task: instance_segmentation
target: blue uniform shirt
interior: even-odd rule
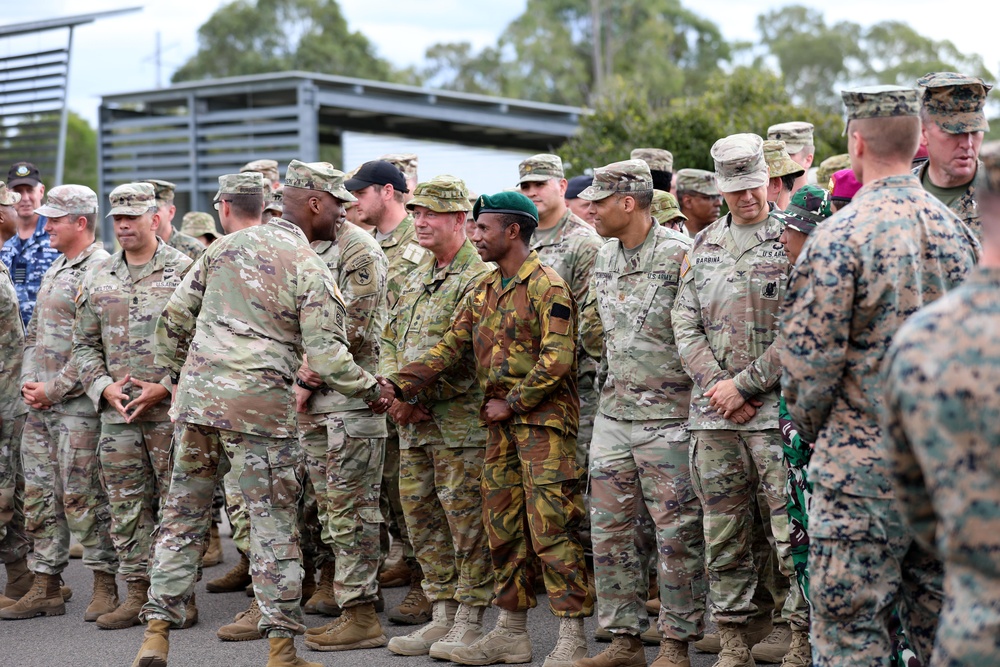
[[[16,234],[5,243],[0,251],[0,258],[9,270],[19,302],[20,313],[26,330],[29,323],[43,276],[60,253],[50,246],[48,233],[44,231],[48,219],[44,216],[39,216],[35,231],[32,236],[25,240]]]

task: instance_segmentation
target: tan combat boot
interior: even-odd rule
[[[808,667],[812,664],[811,659],[811,648],[807,632],[793,630],[789,650],[785,655],[781,663],[782,667]]]
[[[340,618],[330,625],[323,634],[306,636],[306,646],[317,651],[335,651],[383,647],[389,642],[383,631],[372,603],[365,603],[344,609]]]
[[[84,620],[88,622],[95,622],[100,616],[114,611],[119,606],[118,588],[117,590],[116,575],[94,570],[94,581],[92,597],[89,605],[85,611]]]
[[[61,576],[42,573],[36,573],[31,588],[13,604],[0,610],[0,618],[10,620],[32,618],[36,616],[56,616],[65,614],[65,602],[60,590],[61,582]]]
[[[453,624],[447,634],[432,644],[429,648],[429,655],[440,660],[451,660],[451,654],[454,649],[461,647],[468,647],[480,639],[483,635],[482,618],[486,607],[474,607],[464,604],[460,604],[454,616]]]
[[[644,644],[652,646],[661,646],[662,635],[652,619],[648,629],[640,634],[640,638]],[[598,626],[594,634],[595,640],[599,642],[611,642],[615,635],[607,629]]]
[[[646,667],[645,652],[644,644],[639,636],[630,634],[615,634],[611,645],[601,653],[591,658],[584,658],[575,662],[575,667]]]
[[[14,604],[17,600],[9,598],[4,595],[0,594],[0,609],[4,609]]]
[[[224,559],[223,551],[220,538],[218,524],[213,523],[210,529],[209,539],[209,543],[202,562],[203,567],[212,567],[221,563]]]
[[[399,655],[409,656],[424,655],[428,654],[431,646],[438,640],[447,635],[453,625],[458,603],[452,600],[440,600],[432,603],[432,619],[430,623],[407,635],[394,637],[388,643],[389,650]]]
[[[248,585],[252,583],[249,558],[245,555],[241,554],[240,561],[230,570],[220,577],[206,583],[206,590],[212,593],[222,593],[244,591]]]
[[[555,646],[543,663],[543,667],[573,667],[577,661],[587,656],[587,642],[584,632],[582,618],[564,618],[560,619],[559,632]]]
[[[22,597],[32,588],[34,581],[34,574],[27,568],[27,559],[23,558],[22,559],[6,564],[7,582],[4,594],[7,597],[16,601]]]
[[[180,629],[187,629],[192,627],[198,623],[199,617],[198,608],[196,602],[196,595],[193,591],[186,605],[185,612],[185,619]]]
[[[718,660],[713,667],[756,667],[755,663],[745,639],[745,626],[720,625],[719,632],[721,647]]]
[[[148,621],[144,635],[144,640],[136,657],[131,667],[167,667],[169,625],[168,621],[154,619]]]
[[[664,638],[661,643],[659,652],[650,667],[690,667],[690,660],[687,642],[679,640]]]
[[[389,611],[388,616],[389,620],[399,624],[414,625],[419,625],[429,622],[431,615],[431,604],[421,586],[421,579],[414,578],[409,590],[403,601],[396,607]]]
[[[327,614],[339,617],[340,609],[336,604],[333,590],[335,570],[335,562],[329,560],[320,568],[320,579],[315,591],[307,600],[303,608],[305,614],[319,614],[324,613],[321,609],[335,610],[337,614]]]
[[[82,545],[78,542],[73,542],[70,546],[68,552],[69,558],[74,559],[80,559],[83,557],[84,549]]]
[[[745,629],[746,640],[749,646],[753,646],[762,641],[772,632],[773,624],[770,617],[758,617],[750,620]],[[718,654],[721,649],[720,634],[716,633],[706,633],[704,638],[695,642],[693,647],[698,651],[703,653]]]
[[[787,623],[776,623],[770,633],[765,637],[757,642],[752,642],[748,637],[748,644],[752,646],[751,653],[754,659],[762,663],[781,663],[784,657],[790,649],[793,632]]]
[[[233,622],[220,628],[217,632],[217,637],[224,641],[246,641],[262,639],[263,635],[258,631],[258,624],[262,617],[256,597],[248,609],[237,614]]]
[[[379,583],[382,588],[391,588],[411,585],[414,576],[414,572],[409,563],[408,564],[404,558],[391,566],[379,572]]]
[[[273,637],[268,639],[270,644],[269,658],[266,667],[325,667],[320,663],[316,663],[307,661],[297,656],[293,638]]]
[[[113,611],[102,615],[96,619],[97,626],[103,629],[124,629],[141,624],[139,614],[143,605],[147,602],[149,582],[144,580],[127,581],[127,593],[125,601]]]
[[[496,625],[491,631],[469,646],[454,648],[451,653],[451,661],[459,664],[474,665],[483,665],[501,663],[514,664],[532,662],[532,645],[526,629],[527,612],[501,610]]]

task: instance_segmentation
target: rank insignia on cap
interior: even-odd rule
[[[16,176],[21,177],[27,176],[30,172],[27,166],[21,165],[16,169]]]

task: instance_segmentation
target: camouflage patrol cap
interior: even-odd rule
[[[654,190],[653,194],[653,198],[650,210],[652,216],[660,225],[665,225],[678,218],[686,221],[687,217],[680,211],[679,205],[673,194],[659,190]]]
[[[396,166],[404,175],[408,179],[417,179],[418,155],[410,153],[399,154],[386,154],[377,159],[389,162]]]
[[[185,234],[195,237],[206,235],[219,236],[214,219],[210,214],[203,212],[193,211],[185,214],[183,217],[180,231]]]
[[[437,175],[429,181],[418,184],[415,189],[413,198],[408,201],[405,206],[407,210],[412,211],[418,206],[427,208],[438,213],[446,213],[463,211],[467,212],[473,209],[469,202],[469,191],[463,180],[450,175]]]
[[[107,217],[116,215],[139,216],[144,214],[151,208],[156,208],[155,187],[149,183],[141,182],[121,185],[115,188],[109,195],[111,209]]]
[[[265,193],[263,211],[270,211],[275,212],[280,216],[283,212],[283,191],[279,189],[280,190],[274,190],[268,193]],[[353,204],[353,202],[346,202],[346,204]]]
[[[12,206],[20,201],[22,195],[7,188],[7,186],[4,182],[0,181],[0,205],[7,206]]]
[[[634,160],[642,160],[648,165],[651,171],[658,171],[673,172],[673,156],[671,152],[664,149],[654,148],[636,148],[631,151],[630,158]]]
[[[278,169],[278,161],[270,159],[260,159],[249,162],[240,169],[240,173],[247,172],[257,172],[263,175],[266,180],[270,182],[275,182],[280,180]]]
[[[768,128],[767,139],[784,141],[786,151],[790,154],[795,154],[814,144],[814,124],[802,121],[792,121],[773,125]]]
[[[679,170],[674,176],[674,180],[678,193],[685,192],[692,192],[712,197],[716,197],[720,195],[717,185],[717,180],[715,174],[709,171],[699,169],[688,168]]]
[[[979,157],[985,167],[986,185],[986,190],[993,195],[1000,195],[1000,140],[994,140],[983,144],[980,150]]]
[[[917,89],[893,85],[877,85],[860,87],[842,91],[841,95],[845,106],[846,121],[874,118],[916,116],[920,113]],[[847,126],[845,122],[845,134]]]
[[[98,210],[98,195],[88,187],[81,185],[68,184],[55,187],[47,193],[45,205],[34,210],[36,214],[45,216],[49,218],[56,218],[72,214],[79,215],[96,214]]]
[[[542,182],[554,179],[561,179],[565,178],[561,158],[553,154],[537,154],[522,161],[519,165],[519,183],[530,182]]]
[[[798,189],[792,196],[789,204],[784,211],[774,211],[772,215],[782,221],[788,226],[807,235],[811,233],[819,223],[832,215],[830,191],[815,184],[809,184]]]
[[[163,180],[155,179],[145,179],[141,182],[149,183],[153,185],[155,190],[155,195],[157,206],[167,206],[172,204],[174,200],[176,186],[174,183]]]
[[[832,190],[832,178],[833,174],[840,170],[850,168],[850,159],[848,154],[840,154],[828,158],[822,161],[817,169],[816,175],[817,183],[822,186]]]
[[[226,174],[218,177],[219,188],[212,201],[219,201],[224,194],[241,195],[261,195],[265,193],[268,187],[264,180],[263,175],[258,172],[249,171],[236,174]]]
[[[986,102],[986,97],[992,86],[979,77],[970,77],[956,72],[937,72],[924,75],[917,82],[921,95],[921,103],[924,110],[931,120],[947,133],[960,134],[971,132],[989,131],[989,125],[983,110]]]
[[[304,163],[293,159],[286,168],[285,186],[318,191],[327,192],[339,200],[353,202],[358,200],[344,187],[344,173],[334,168],[330,163],[322,162]]]
[[[770,178],[778,178],[789,175],[799,176],[805,173],[804,168],[792,160],[786,150],[786,145],[784,141],[776,140],[766,140],[763,145],[764,156],[769,172]]]
[[[711,154],[715,163],[715,168],[719,191],[724,193],[733,192],[765,186],[769,180],[768,170],[763,151],[763,139],[755,134],[745,133],[731,135],[715,142],[711,149]]]
[[[598,201],[604,199],[613,194],[628,194],[640,192],[650,192],[654,189],[651,171],[645,161],[632,159],[626,161],[616,162],[594,170],[593,183],[579,194],[579,198],[590,201]]]

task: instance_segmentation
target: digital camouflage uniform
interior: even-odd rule
[[[169,300],[155,330],[156,358],[177,382],[170,414],[178,423],[173,472],[156,541],[148,603],[143,607],[142,620],[160,619],[179,625],[184,621],[185,602],[193,591],[202,544],[209,526],[214,486],[241,452],[239,478],[250,517],[250,559],[254,590],[262,615],[258,630],[267,637],[288,637],[304,632],[300,608],[302,569],[296,515],[301,488],[296,474],[304,456],[297,440],[295,404],[291,387],[305,352],[311,367],[330,385],[347,395],[362,394],[368,401],[379,396],[375,378],[352,362],[344,333],[346,312],[329,271],[297,226],[277,217],[268,222],[224,236],[204,252]],[[330,180],[328,165],[308,165],[292,160],[286,184],[315,189],[326,187]],[[221,189],[261,195],[264,182],[244,175],[220,176]]]
[[[31,543],[25,531],[23,502],[24,484],[20,452],[21,436],[27,407],[21,398],[20,387],[22,352],[24,345],[24,336],[17,296],[5,264],[0,269],[0,348],[5,352],[0,357],[0,562],[11,563],[22,560],[31,548]],[[0,188],[0,195],[6,194],[4,188]]]
[[[877,416],[884,402],[878,372],[890,340],[907,317],[963,281],[975,262],[978,246],[959,219],[923,189],[913,174],[888,176],[865,184],[848,207],[835,214],[810,236],[791,274],[782,317],[782,388],[789,412],[801,437],[815,444],[807,472],[814,489],[809,509],[811,634],[814,664],[823,667],[851,662],[880,665],[890,653],[888,620],[897,602],[902,602],[903,622],[918,657],[927,660],[941,601],[941,562],[914,541],[895,498],[887,454]],[[875,87],[843,92],[849,119],[917,114],[916,95],[911,88]]]
[[[476,381],[475,357],[466,349],[462,363],[454,365],[433,384],[417,394],[417,399],[431,414],[431,420],[399,427],[401,448],[400,495],[409,536],[424,576],[422,588],[430,601],[452,600],[476,607],[488,606],[493,594],[493,576],[483,521],[480,485],[486,448],[486,430],[481,427],[478,413],[483,393]],[[468,239],[447,266],[438,267],[436,258],[429,252],[404,285],[383,333],[379,373],[388,377],[436,345],[448,330],[454,315],[489,271]],[[469,210],[466,187],[459,179],[439,177],[418,185],[408,207],[422,206],[440,213]]]
[[[114,575],[118,570],[118,558],[110,536],[111,520],[108,498],[101,479],[98,452],[101,424],[94,403],[84,392],[76,365],[71,361],[76,302],[84,276],[92,267],[103,264],[109,256],[100,244],[93,243],[71,260],[61,253],[43,279],[27,334],[21,382],[44,382],[45,392],[53,406],[45,410],[30,409],[24,431],[22,454],[25,465],[25,510],[28,529],[34,541],[33,571],[57,575],[68,565],[70,535],[75,536],[84,549],[83,561],[88,567]],[[49,193],[48,206],[54,206],[62,188],[55,188]],[[93,212],[97,211],[97,200],[93,195]]]
[[[37,293],[41,285],[42,277],[60,253],[50,246],[48,233],[44,231],[47,221],[46,216],[39,216],[35,230],[30,238],[23,240],[16,234],[5,242],[0,250],[0,261],[7,266],[18,298],[23,326],[26,330],[32,314]]]
[[[593,601],[589,591],[582,547],[574,534],[583,514],[575,441],[579,411],[576,387],[576,308],[569,288],[554,270],[542,264],[533,250],[505,289],[499,268],[487,275],[458,312],[441,341],[390,378],[407,399],[430,387],[448,368],[464,359],[470,346],[473,352],[484,402],[494,398],[506,400],[515,414],[509,421],[488,427],[488,438],[482,482],[483,510],[495,579],[495,605],[507,611],[523,611],[537,605],[531,577],[528,572],[527,543],[530,539],[542,563],[550,607],[556,616],[581,617],[592,615]]]
[[[167,376],[166,368],[154,359],[153,333],[161,311],[191,263],[189,258],[159,240],[152,258],[140,270],[134,283],[123,250],[94,264],[83,278],[78,298],[74,334],[73,361],[87,395],[100,413],[100,438],[98,447],[101,475],[108,496],[111,515],[111,536],[118,554],[120,574],[128,581],[147,580],[157,499],[165,495],[170,478],[173,426],[168,415],[169,397],[150,407],[130,423],[102,397],[108,386],[128,375],[147,382],[158,382]],[[123,391],[134,398],[141,390],[127,383]],[[112,206],[119,205],[113,197]]]
[[[607,630],[637,635],[646,630],[647,569],[637,546],[636,530],[640,530],[639,505],[645,507],[655,526],[660,609],[658,625],[665,637],[687,641],[703,635],[706,589],[701,505],[693,489],[689,465],[689,437],[687,420],[692,382],[680,365],[669,316],[680,281],[680,269],[691,243],[684,235],[653,222],[646,237],[634,256],[627,258],[620,240],[612,239],[602,247],[596,261],[590,291],[597,304],[604,331],[608,374],[603,386],[590,459],[591,519],[599,623]],[[644,163],[632,159],[595,170],[594,184],[580,195],[582,199],[599,200],[620,192],[650,190],[653,182]]]
[[[312,394],[306,405],[306,413],[298,415],[299,435],[308,473],[308,484],[317,502],[322,542],[316,562],[321,567],[331,555],[335,558],[334,597],[341,608],[373,601],[376,597],[379,560],[379,529],[382,523],[379,500],[385,442],[387,436],[385,415],[374,415],[361,398],[348,398],[324,385]],[[339,228],[336,242],[320,242],[313,246],[332,274],[346,308],[345,330],[349,351],[357,365],[372,373],[376,370],[380,348],[379,341],[386,317],[386,282],[388,263],[378,244],[369,233],[346,221]]]
[[[172,232],[167,244],[184,254],[193,260],[197,259],[205,249],[204,245],[194,237],[175,229]]]

